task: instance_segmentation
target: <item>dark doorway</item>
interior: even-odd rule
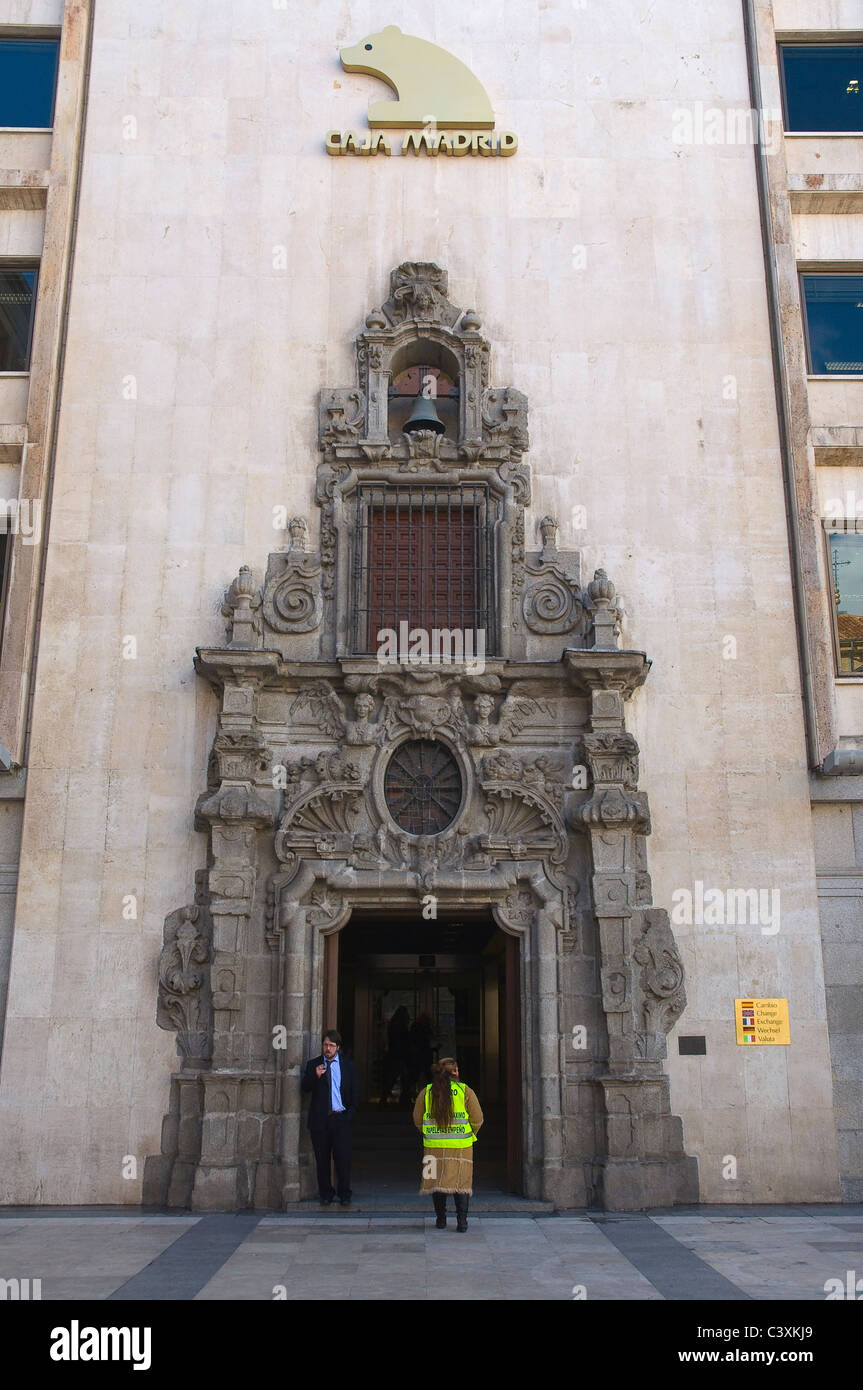
[[[345,1048],[357,1066],[361,1103],[355,1126],[354,1154],[355,1184],[394,1194],[419,1190],[421,1143],[411,1120],[415,1097],[427,1083],[431,1062],[445,1056],[457,1057],[462,1079],[476,1092],[486,1118],[475,1152],[475,1191],[520,1191],[521,1181],[520,1008],[517,940],[500,931],[488,913],[453,915],[426,922],[419,914],[356,912],[338,935],[329,939],[325,991],[328,1015],[335,1009]]]

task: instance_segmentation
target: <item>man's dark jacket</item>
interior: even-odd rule
[[[331,1080],[329,1069],[320,1077],[315,1076],[315,1069],[325,1060],[322,1054],[307,1063],[301,1086],[303,1092],[312,1094],[308,1114],[308,1129],[325,1129],[330,1112]],[[346,1111],[345,1121],[353,1121],[357,1106],[356,1074],[353,1062],[338,1053],[341,1072],[340,1089],[342,1101]]]

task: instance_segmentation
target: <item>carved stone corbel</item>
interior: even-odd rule
[[[157,1023],[163,1029],[175,1031],[183,1070],[207,1067],[212,1053],[209,965],[211,954],[210,925],[206,909],[197,903],[172,911],[165,919],[162,950],[159,957]]]
[[[684,969],[674,936],[670,927],[668,913],[661,909],[643,909],[633,920],[633,959],[638,967],[635,1018],[637,1025],[635,1040],[638,1056],[650,1060],[658,1060],[667,1056],[667,1034],[685,1009]]]

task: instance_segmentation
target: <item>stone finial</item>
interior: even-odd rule
[[[305,552],[307,547],[307,524],[304,518],[299,516],[293,516],[288,523],[289,543],[288,550]]]
[[[595,570],[594,579],[587,585],[587,592],[594,612],[594,649],[616,649],[619,629],[618,623],[619,615],[614,586],[604,569]]]
[[[557,540],[558,524],[552,516],[546,515],[539,521],[539,527],[542,540],[542,547],[543,559],[548,554],[554,554],[557,549]]]
[[[372,331],[381,331],[386,329],[387,325],[386,318],[380,309],[372,309],[367,315],[365,321],[366,328]]]
[[[481,321],[478,315],[473,309],[465,310],[461,323],[461,330],[467,332],[478,332],[481,326]]]
[[[261,603],[261,597],[254,580],[250,567],[244,565],[226,592],[221,610],[222,615],[229,620],[226,631],[230,647],[255,649],[260,646],[260,618],[258,613]]]

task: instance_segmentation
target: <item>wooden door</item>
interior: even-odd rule
[[[521,1194],[523,1187],[522,1104],[521,1081],[521,1000],[520,977],[520,940],[507,933],[505,959],[505,1016],[506,1086],[507,1184],[509,1190]]]

